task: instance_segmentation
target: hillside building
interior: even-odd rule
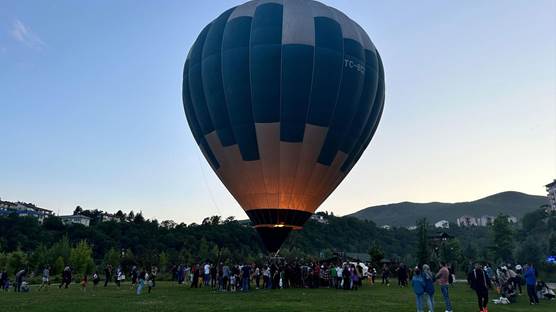
[[[445,220],[440,220],[434,224],[435,228],[442,229],[449,229],[449,221]]]
[[[90,222],[91,218],[88,217],[83,215],[67,215],[63,216],[59,216],[59,217],[64,224],[80,224],[85,226],[86,227],[90,226]]]
[[[319,214],[314,214],[309,218],[312,220],[319,223],[323,224],[327,224],[330,222],[323,216]]]
[[[546,188],[548,195],[547,195],[550,206],[548,210],[554,212],[556,212],[556,178],[554,181],[546,185]]]
[[[120,222],[120,218],[113,214],[105,213],[101,215],[101,222],[109,222],[111,221]]]
[[[44,220],[46,218],[53,215],[53,211],[43,208],[39,207],[31,203],[18,202],[0,201],[0,216],[6,216],[11,214],[15,214],[19,216],[23,217],[27,216],[36,217],[41,224]]]
[[[462,216],[456,219],[456,222],[459,227],[465,227],[476,226],[485,227],[493,224],[493,223],[496,218],[497,217],[486,215],[484,215],[480,217],[466,216]],[[508,223],[517,223],[518,221],[517,217],[513,216],[507,216],[507,219]]]
[[[479,218],[478,217],[478,222],[477,222],[479,226],[486,226],[491,225],[494,221],[495,217],[494,216],[484,215]]]
[[[461,227],[478,226],[477,218],[476,218],[472,216],[462,216],[456,219],[457,226]]]

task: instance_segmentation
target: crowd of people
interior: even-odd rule
[[[402,263],[394,264],[384,263],[380,269],[358,262],[353,262],[338,260],[334,261],[316,262],[287,261],[283,259],[273,259],[264,264],[251,263],[232,265],[226,262],[213,263],[209,261],[189,265],[181,264],[172,266],[169,272],[173,280],[179,284],[194,288],[206,287],[219,292],[247,292],[253,289],[311,288],[323,287],[346,290],[358,290],[362,285],[363,280],[368,279],[371,285],[375,283],[380,271],[381,285],[390,286],[390,276],[397,276],[399,288],[411,286],[416,298],[417,312],[425,311],[425,305],[429,311],[434,311],[434,296],[437,284],[440,290],[446,311],[451,312],[450,287],[455,280],[454,268],[442,261],[437,272],[433,273],[430,266],[426,264],[412,268]],[[532,264],[512,266],[508,264],[496,267],[486,264],[477,263],[468,271],[467,282],[476,295],[480,312],[488,312],[489,292],[495,291],[501,296],[492,301],[497,304],[508,304],[515,303],[522,292],[522,285],[525,285],[530,304],[539,304],[539,298],[554,299],[556,293],[543,281],[538,280],[538,272]],[[131,266],[127,270],[131,287],[139,296],[147,286],[149,294],[155,286],[159,270],[156,266],[144,267]],[[106,264],[102,277],[96,270],[91,276],[94,289],[104,282],[102,286],[107,287],[111,282],[120,288],[127,277],[122,266],[113,267]],[[0,271],[0,288],[7,292],[11,285],[16,293],[30,291],[26,281],[29,270],[24,268],[17,271],[12,284],[6,271]],[[58,288],[66,290],[74,280],[72,266],[65,266],[60,276]],[[38,291],[48,290],[51,283],[51,268],[47,264],[42,271],[42,279]],[[82,292],[88,289],[89,275],[84,274],[78,277]]]
[[[295,261],[291,262],[282,260],[270,262],[264,265],[252,264],[230,265],[226,263],[214,263],[208,262],[194,264],[190,266],[182,264],[172,267],[171,272],[174,280],[181,284],[189,284],[191,288],[208,287],[220,291],[248,291],[253,287],[257,289],[298,288],[310,288],[329,287],[347,290],[357,290],[361,285],[362,280],[367,277],[368,272],[364,264],[355,262],[333,263],[303,263]]]

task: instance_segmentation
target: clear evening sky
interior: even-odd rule
[[[242,219],[247,217],[203,159],[185,120],[181,98],[182,66],[189,48],[202,28],[219,14],[239,1],[4,1],[0,2],[0,198],[30,202],[63,214],[70,213],[77,204],[88,209],[142,211],[146,217],[197,223],[209,215],[235,216]],[[465,201],[508,190],[545,195],[544,186],[556,176],[556,1],[410,1],[324,0],[355,20],[366,30],[381,53],[385,67],[387,91],[385,109],[380,126],[370,146],[348,177],[319,209],[342,215],[376,204],[406,201]]]

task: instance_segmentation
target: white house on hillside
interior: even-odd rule
[[[0,216],[5,215],[15,214],[18,216],[23,217],[27,216],[36,217],[41,224],[46,217],[52,216],[53,212],[47,209],[41,208],[31,203],[18,202],[14,202],[4,201],[0,200]]]
[[[469,216],[462,216],[456,219],[456,221],[457,225],[461,227],[476,226],[478,225],[477,219],[475,217]]]
[[[494,216],[484,215],[479,218],[478,219],[478,225],[481,226],[486,226],[491,225],[494,221],[495,217]]]
[[[88,217],[83,215],[68,215],[64,216],[59,216],[59,217],[64,224],[81,224],[87,227],[89,226],[91,218]]]
[[[449,221],[445,220],[441,220],[439,221],[434,224],[435,228],[439,228],[448,229],[449,227]]]

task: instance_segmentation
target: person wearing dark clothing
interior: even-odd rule
[[[9,280],[7,271],[3,270],[5,271],[0,272],[0,289],[3,289],[4,291],[8,291],[9,285]]]
[[[408,274],[405,264],[401,263],[400,264],[397,270],[398,278],[398,286],[403,287],[407,286],[407,282]]]
[[[216,265],[211,265],[210,270],[209,268],[210,276],[210,285],[213,289],[217,287],[217,269]]]
[[[59,286],[59,288],[63,288],[61,287],[64,286],[64,288],[68,288],[69,285],[71,281],[72,275],[71,270],[69,266],[66,266],[63,271],[62,274],[62,282]]]
[[[112,267],[110,264],[106,266],[104,270],[105,278],[105,280],[104,287],[108,287],[107,286],[112,277]]]
[[[389,276],[390,272],[389,271],[389,267],[385,264],[384,263],[382,270],[382,284],[389,286]]]
[[[245,292],[249,290],[250,275],[250,271],[251,269],[249,265],[244,265],[241,270],[242,274],[242,292],[243,290]]]
[[[527,291],[530,303],[531,304],[538,304],[539,300],[536,289],[537,279],[537,272],[533,265],[531,264],[530,263],[526,269],[524,276],[526,283]]]
[[[313,273],[313,288],[319,288],[320,286],[320,274],[321,270],[319,265],[318,263],[314,266]]]
[[[100,277],[99,274],[95,271],[93,274],[93,286],[95,289],[100,281]]]
[[[343,289],[346,290],[350,290],[351,288],[351,270],[350,272],[348,265],[344,266],[342,273],[343,279]]]
[[[193,272],[193,280],[192,280],[190,288],[198,288],[199,272],[200,269],[198,264],[194,266],[193,265],[191,269]]]
[[[149,274],[150,284],[151,284],[149,287],[149,294],[150,292],[150,288],[152,288],[156,287],[156,279],[158,272],[158,268],[155,266],[154,265],[151,269],[151,274]]]
[[[469,279],[471,288],[476,292],[478,300],[478,304],[481,312],[488,312],[487,303],[488,305],[488,291],[491,286],[490,280],[480,264],[476,264],[474,270],[470,274]]]
[[[21,290],[21,286],[25,277],[27,273],[26,269],[22,269],[16,273],[16,277],[15,282],[16,282],[15,286],[15,290],[16,292],[20,292]]]

